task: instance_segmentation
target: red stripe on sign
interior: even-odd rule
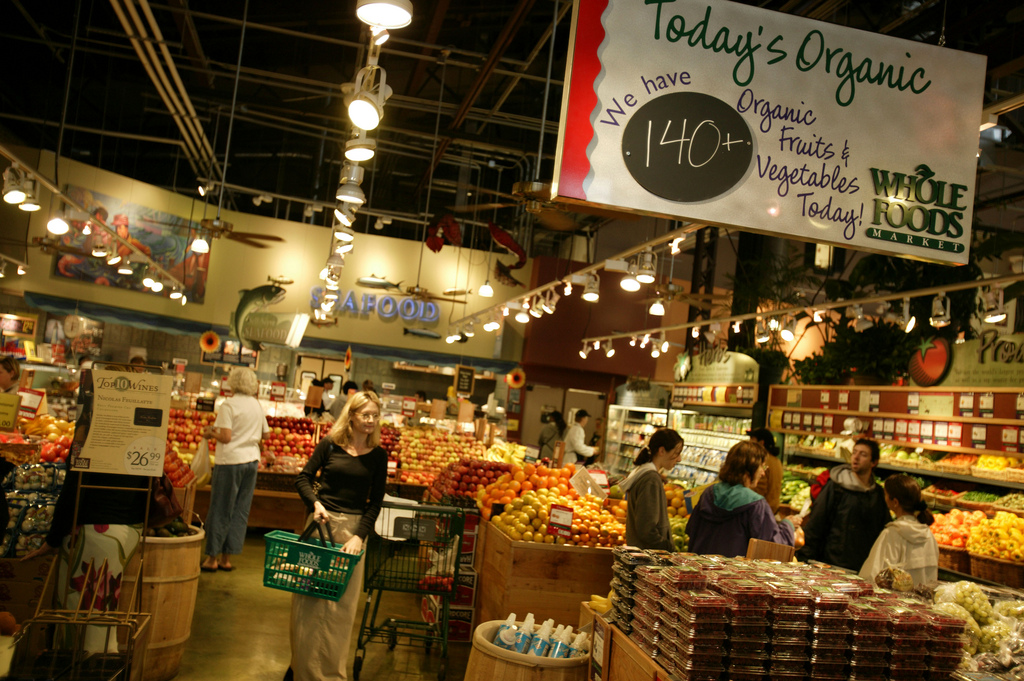
[[[597,105],[597,96],[594,88],[596,80],[602,69],[602,65],[598,57],[598,49],[606,37],[601,18],[608,4],[608,0],[580,0],[579,12],[574,45],[569,100],[566,112],[564,143],[558,189],[558,195],[586,200],[583,183],[590,170],[587,147],[595,134],[589,118]]]

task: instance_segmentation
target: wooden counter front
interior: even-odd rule
[[[612,549],[542,544],[513,540],[487,522],[481,524],[482,547],[477,548],[475,564],[479,577],[476,611],[476,622],[504,619],[513,611],[520,620],[532,611],[538,623],[550,618],[557,624],[575,624],[579,618],[581,601],[590,601],[590,594],[607,594],[612,576]]]
[[[287,492],[256,489],[254,493],[247,523],[248,527],[253,527],[284,530],[299,534],[304,529],[308,512],[297,492]],[[205,486],[196,490],[194,510],[205,522],[209,508],[211,487]]]

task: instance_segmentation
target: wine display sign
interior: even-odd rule
[[[575,3],[552,193],[558,201],[693,221],[936,262],[967,263],[974,200],[976,160],[986,64],[986,57],[724,1],[650,0],[643,2],[579,1]]]

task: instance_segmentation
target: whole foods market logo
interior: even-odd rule
[[[115,390],[120,392],[135,391],[155,392],[159,391],[159,387],[141,380],[133,380],[126,376],[119,376],[114,378],[103,378],[98,380],[96,386],[101,389],[108,390]]]
[[[933,171],[925,164],[921,164],[910,174],[871,167],[875,195],[872,221],[866,232],[869,238],[935,250],[958,253],[964,251],[965,245],[951,239],[959,239],[964,233],[962,222],[967,205],[963,202],[968,186],[936,179]]]
[[[317,554],[310,552],[299,552],[297,562],[298,566],[309,567],[319,569],[320,565],[320,558]]]

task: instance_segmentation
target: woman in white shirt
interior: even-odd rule
[[[256,397],[259,386],[256,375],[250,368],[236,367],[230,373],[227,382],[234,394],[221,404],[215,423],[205,429],[203,435],[220,443],[212,476],[210,504],[205,529],[207,534],[206,557],[200,569],[208,572],[233,570],[229,556],[241,554],[246,532],[248,515],[255,488],[262,436],[269,431],[263,409]]]
[[[877,574],[887,567],[899,568],[911,574],[915,586],[937,582],[938,576],[938,550],[937,543],[929,527],[935,520],[922,499],[920,488],[914,479],[904,473],[887,477],[884,483],[885,500],[895,519],[887,524],[875,542],[868,557],[860,571],[860,577],[873,581]]]
[[[589,418],[589,414],[585,409],[581,409],[576,412],[573,423],[567,430],[565,434],[565,451],[562,463],[566,465],[584,461],[594,454],[595,448],[585,444],[585,428]]]

